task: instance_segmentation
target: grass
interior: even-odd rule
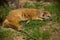
[[[5,28],[1,28],[3,26],[0,26],[0,36],[0,40],[13,40],[13,38],[17,35],[18,37],[19,33],[18,32],[12,29],[8,28],[9,29]]]
[[[48,30],[44,30],[46,31],[43,31],[42,35],[42,39],[45,40],[49,39],[50,35],[51,35],[49,31]]]
[[[1,16],[4,20],[8,14],[10,10],[13,10],[11,8],[6,5],[2,6],[0,6],[0,8],[1,12],[0,10]]]
[[[26,8],[32,8],[39,9],[43,7],[42,3],[38,3],[40,2],[36,3],[38,2],[32,4],[26,3],[25,3],[23,7]]]
[[[42,38],[42,40],[48,40],[51,34],[50,33],[48,30],[43,31],[43,32],[41,30],[38,29],[44,26],[49,22],[49,20],[43,20],[43,21],[35,21],[35,20],[31,20],[28,24],[25,24],[26,22],[21,22],[22,25],[23,25],[24,28],[24,31],[28,32],[30,36],[32,36],[32,37],[37,39],[40,40],[39,38]],[[52,14],[52,22],[57,22],[58,23],[60,22],[60,3],[57,3],[57,4],[53,4],[49,6],[47,5],[47,6],[42,5],[38,3],[35,3],[33,5],[32,4],[31,5],[27,3],[24,5],[24,8],[35,8],[38,9],[41,8],[41,7],[44,8],[46,10],[52,13],[51,14]],[[0,39],[3,40],[4,37],[8,38],[9,37],[10,38],[11,36],[14,36],[14,32],[11,31],[11,30],[6,30],[5,32],[4,30],[0,29]],[[0,7],[1,10],[1,13],[2,13],[2,18],[5,19],[8,14],[8,13],[11,9],[10,7],[7,6],[4,6],[4,7]],[[25,40],[33,40],[33,39],[29,39],[29,37],[24,34],[23,34],[25,38]],[[59,30],[57,28],[53,28],[53,30]],[[42,32],[42,33],[41,33]],[[9,36],[10,36],[10,37]]]

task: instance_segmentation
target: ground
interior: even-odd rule
[[[39,5],[38,3],[37,4],[35,3],[34,5],[36,6],[32,6],[32,5],[27,6],[29,9],[31,6],[32,8],[37,8],[38,7],[39,8],[39,7],[42,7],[43,8],[44,7],[45,10],[49,11],[49,12],[51,12],[52,15],[52,20],[34,21],[34,20],[31,20],[28,24],[25,24],[25,22],[21,22],[22,25],[23,25],[23,28],[24,30],[23,30],[24,32],[22,32],[21,31],[20,32],[11,28],[4,28],[4,27],[0,26],[0,40],[35,40],[36,39],[36,40],[60,40],[60,14],[59,14],[60,12],[59,11],[60,11],[60,6],[59,6],[60,4],[58,3],[56,4],[49,5],[48,4],[46,5],[45,3],[44,5]],[[3,11],[1,13],[4,13],[2,14],[2,18],[5,19],[6,16],[11,9],[8,7],[5,6],[5,7],[0,7],[0,9]],[[24,7],[26,8],[27,3]],[[27,32],[27,33],[24,33]],[[51,3],[50,4],[51,4]],[[35,4],[36,4],[36,5]],[[38,5],[37,5],[38,4]]]

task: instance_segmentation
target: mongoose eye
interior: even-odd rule
[[[45,14],[41,15],[44,16],[45,16]]]
[[[45,16],[47,13],[44,11],[42,16]]]

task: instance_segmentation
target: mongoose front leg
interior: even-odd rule
[[[33,20],[43,20],[43,19],[38,17],[34,17],[34,18],[31,19]]]

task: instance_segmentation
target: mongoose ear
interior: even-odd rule
[[[43,11],[43,15],[41,16],[44,16],[48,14],[48,12],[47,11]]]

